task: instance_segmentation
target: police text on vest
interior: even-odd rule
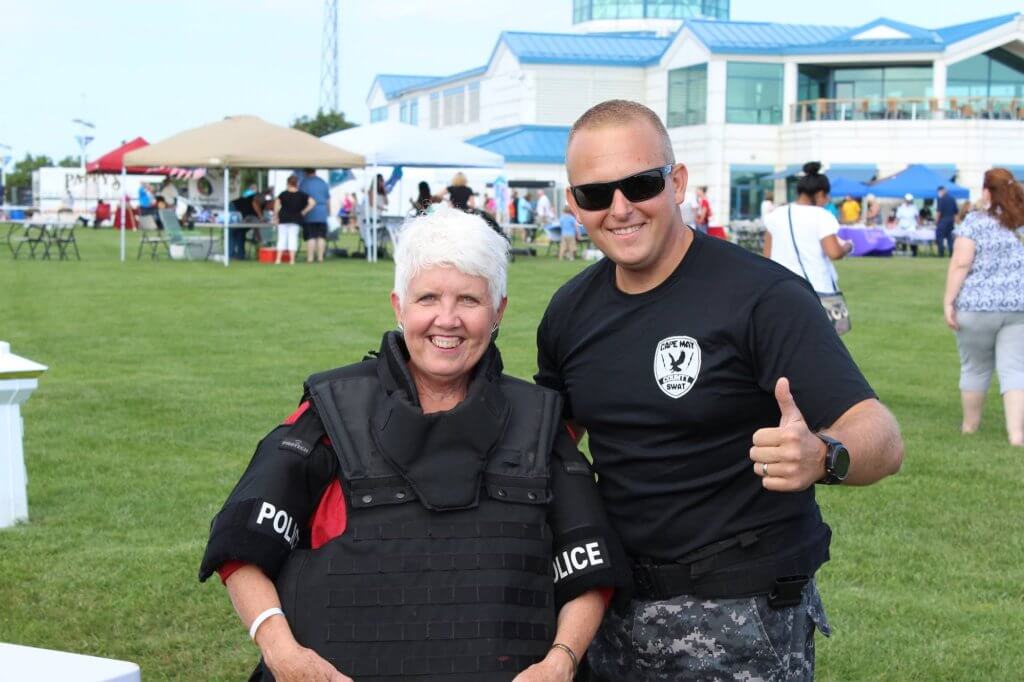
[[[262,502],[255,519],[255,526],[260,530],[270,530],[279,535],[294,549],[298,541],[298,529],[293,517],[283,509],[279,509],[267,501]]]
[[[606,554],[603,550],[602,544],[598,539],[579,543],[564,549],[554,557],[553,565],[554,571],[554,582],[557,583],[561,580],[606,567]]]

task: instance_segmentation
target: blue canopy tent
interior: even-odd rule
[[[834,197],[842,197],[848,195],[856,199],[860,199],[873,191],[868,186],[860,182],[848,179],[844,176],[832,177],[831,174],[827,174],[830,180],[831,194]]]
[[[902,171],[893,175],[879,180],[869,186],[868,190],[873,194],[879,197],[892,198],[901,198],[906,194],[910,194],[919,199],[936,198],[938,186],[944,186],[951,196],[956,199],[969,199],[969,189],[955,184],[921,164],[912,164]]]

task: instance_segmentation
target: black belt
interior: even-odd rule
[[[776,527],[742,533],[732,538],[701,548],[675,562],[664,562],[642,557],[633,557],[632,567],[635,589],[634,598],[661,600],[685,594],[708,598],[739,598],[767,594],[772,606],[778,608],[800,603],[803,589],[818,566],[828,559],[828,544],[813,536],[809,547],[805,536],[802,548],[792,542],[792,534]]]

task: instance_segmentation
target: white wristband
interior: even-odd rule
[[[283,611],[277,607],[267,609],[258,615],[252,622],[249,629],[250,638],[254,641],[257,631],[264,621],[275,615],[279,615],[284,616]]]

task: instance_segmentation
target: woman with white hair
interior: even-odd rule
[[[590,471],[562,422],[559,394],[503,374],[501,356],[494,342],[506,307],[508,243],[478,216],[443,208],[408,222],[395,253],[395,285],[390,297],[398,329],[385,334],[378,354],[363,361],[309,377],[299,409],[260,443],[250,465],[214,521],[200,572],[202,581],[218,570],[242,621],[263,654],[253,679],[378,681],[412,678],[458,682],[570,680],[600,622],[611,587],[627,585],[621,549],[609,530]]]

